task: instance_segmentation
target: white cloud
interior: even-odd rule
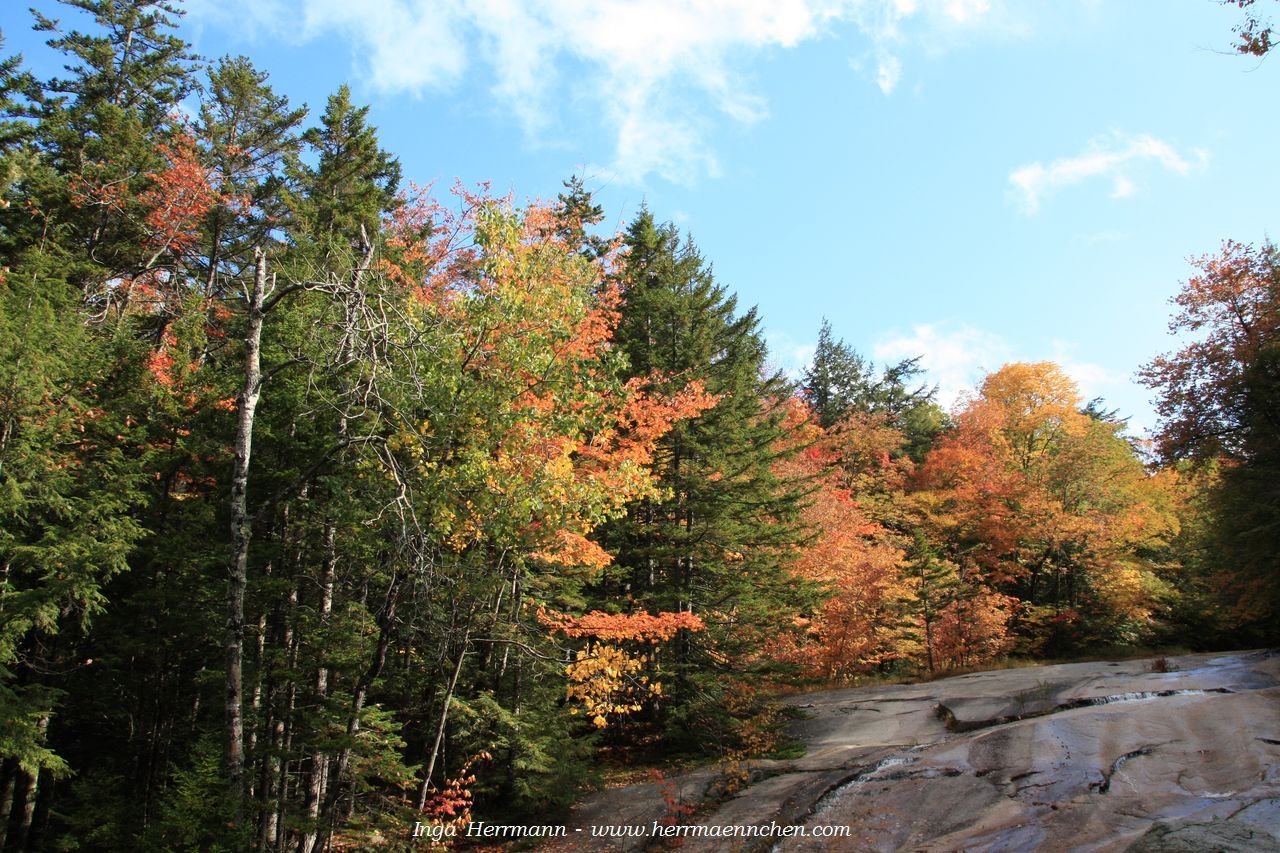
[[[890,364],[906,358],[920,356],[928,381],[938,385],[938,402],[949,410],[973,393],[986,375],[1013,361],[1054,361],[1076,382],[1085,401],[1097,397],[1114,402],[1118,397],[1127,403],[1133,389],[1126,374],[1080,358],[1076,355],[1079,345],[1063,340],[1052,340],[1048,352],[1018,353],[1003,337],[972,326],[943,323],[915,325],[908,331],[893,331],[876,342],[871,352],[878,364]]]
[[[1121,175],[1116,177],[1110,198],[1119,199],[1129,198],[1137,192],[1137,186],[1125,176]]]
[[[1121,242],[1126,239],[1127,235],[1123,232],[1116,230],[1105,230],[1103,231],[1077,234],[1072,237],[1072,242],[1085,245],[1091,247],[1095,247],[1100,245]]]
[[[375,0],[355,4],[347,0],[304,0],[302,12],[303,38],[311,37],[331,29],[351,34],[360,40],[368,60],[364,68],[376,88],[386,91],[413,91],[441,84],[450,84],[459,79],[467,65],[467,48],[459,26],[465,18],[465,9],[451,2],[426,4],[415,0]]]
[[[768,369],[773,370],[780,370],[793,380],[798,381],[810,363],[816,350],[816,341],[798,341],[784,332],[767,332],[765,337],[769,358]]]
[[[1127,389],[1131,387],[1128,375],[1105,367],[1101,365],[1078,358],[1076,352],[1079,348],[1078,344],[1062,340],[1054,340],[1048,358],[1057,364],[1076,381],[1082,396],[1087,400],[1097,397],[1112,398],[1118,389]]]
[[[977,20],[990,11],[991,7],[989,0],[947,0],[944,4],[944,11],[946,16],[957,23],[966,24]]]
[[[1150,434],[1155,418],[1146,390],[1140,387],[1132,380],[1131,369],[1117,370],[1079,358],[1077,354],[1081,347],[1078,343],[1061,340],[1053,340],[1048,358],[1058,364],[1077,384],[1082,398],[1086,401],[1101,398],[1105,409],[1116,409],[1121,417],[1127,418],[1127,431],[1133,435]]]
[[[1013,357],[1012,349],[1002,337],[973,327],[944,324],[921,324],[912,327],[908,332],[891,332],[873,345],[872,354],[878,364],[893,363],[908,358],[921,357],[920,365],[926,370],[928,380],[938,385],[938,403],[949,410],[988,373],[997,369]]]
[[[877,83],[882,92],[886,95],[891,94],[901,77],[902,69],[901,61],[896,57],[890,54],[885,54],[879,58],[877,73]]]
[[[1111,198],[1121,199],[1130,197],[1138,191],[1138,185],[1131,175],[1155,166],[1178,175],[1186,175],[1206,162],[1209,154],[1201,149],[1193,149],[1188,156],[1179,153],[1172,144],[1147,134],[1135,135],[1114,133],[1090,141],[1081,153],[1073,157],[1056,159],[1047,165],[1038,161],[1017,168],[1008,175],[1016,198],[1026,214],[1035,214],[1040,208],[1042,201],[1057,190],[1095,178],[1106,178],[1112,183]]]
[[[850,66],[856,71],[873,68],[875,73],[870,76],[886,97],[895,91],[903,75],[903,63],[900,55],[904,49],[920,45],[929,53],[938,54],[950,44],[979,30],[986,32],[1023,32],[1025,28],[1019,17],[1027,8],[1001,0],[849,0],[841,14],[854,22],[862,35],[872,43],[863,55],[850,58]]]
[[[718,163],[707,142],[707,128],[717,115],[745,125],[765,118],[768,108],[739,70],[748,55],[774,49],[788,49],[828,33],[840,21],[850,24],[872,43],[876,84],[888,95],[903,75],[897,51],[907,40],[902,27],[912,19],[926,42],[939,27],[970,27],[992,17],[991,0],[360,0],[192,0],[193,15],[229,26],[248,20],[280,37],[300,42],[335,32],[350,43],[358,74],[383,93],[418,93],[447,90],[478,70],[490,72],[496,105],[513,115],[532,138],[554,133],[561,104],[597,118],[614,138],[613,161],[607,168],[625,181],[638,182],[652,173],[680,183],[717,171]]]

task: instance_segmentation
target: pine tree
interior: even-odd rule
[[[930,672],[935,672],[940,662],[938,652],[938,627],[945,610],[961,597],[964,590],[957,568],[952,562],[941,557],[936,549],[919,530],[913,532],[913,542],[908,554],[906,573],[909,595],[903,603],[904,612],[912,618],[924,648],[926,664]]]
[[[0,563],[7,567],[0,593],[4,615],[0,651],[1,730],[0,813],[16,810],[14,850],[35,845],[53,813],[54,780],[68,767],[88,767],[80,747],[89,732],[73,732],[74,720],[85,718],[95,692],[73,689],[87,682],[114,683],[90,648],[115,583],[130,569],[137,545],[148,532],[143,510],[149,465],[146,404],[139,406],[140,372],[149,349],[129,326],[109,331],[85,320],[83,296],[97,305],[111,282],[143,265],[149,253],[141,224],[144,194],[162,160],[157,145],[166,135],[170,110],[190,87],[186,45],[171,35],[173,9],[161,3],[82,0],[65,4],[92,16],[93,33],[60,33],[54,22],[37,14],[37,29],[59,33],[49,44],[67,56],[69,76],[40,84],[7,59],[0,68],[0,177],[5,203],[0,207],[0,401]]]
[[[40,229],[46,236],[55,229],[61,244],[77,256],[70,259],[79,267],[70,276],[91,298],[102,299],[101,289],[112,277],[140,272],[151,254],[142,224],[145,214],[141,201],[155,171],[165,164],[158,146],[172,134],[172,118],[184,98],[195,88],[194,56],[174,31],[181,10],[164,0],[61,0],[63,4],[91,15],[93,27],[89,33],[75,30],[63,34],[59,22],[35,12],[37,30],[58,34],[47,43],[67,56],[68,76],[47,81],[35,95],[39,120],[38,149],[49,172],[30,175],[27,189],[41,215]]]
[[[0,194],[4,193],[10,183],[18,174],[13,165],[4,161],[18,146],[30,136],[31,128],[29,123],[17,120],[21,112],[18,99],[34,90],[35,82],[30,73],[22,70],[23,57],[19,54],[0,59]],[[4,38],[3,31],[0,31],[0,52],[4,51]]]
[[[607,240],[589,233],[588,229],[599,224],[604,218],[603,208],[597,204],[579,176],[575,175],[563,182],[566,191],[557,195],[557,204],[554,210],[557,222],[557,235],[589,260],[600,258],[608,251],[609,244]]]
[[[120,399],[118,349],[86,327],[68,290],[46,285],[58,278],[37,254],[28,253],[17,267],[0,271],[0,567],[0,761],[0,812],[8,815],[11,803],[18,813],[13,849],[22,849],[27,834],[38,830],[37,810],[47,816],[52,781],[70,770],[52,723],[84,658],[79,653],[84,636],[106,607],[108,581],[128,568],[128,556],[145,532],[132,513],[139,506],[143,463],[129,447],[137,431],[116,403]]]
[[[874,382],[871,365],[860,355],[841,340],[834,339],[829,321],[823,318],[814,355],[804,374],[802,388],[805,398],[818,417],[820,426],[828,430],[849,413]]]

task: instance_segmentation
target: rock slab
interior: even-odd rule
[[[793,825],[820,832],[829,827],[849,827],[848,837],[785,838],[768,842],[687,838],[681,850],[1056,851],[1280,851],[1280,655],[1267,651],[1179,656],[1157,665],[1150,661],[1098,662],[999,670],[917,684],[823,691],[787,699],[805,714],[792,731],[809,749],[795,761],[755,762],[735,794],[704,806],[700,822],[707,826]],[[657,785],[603,791],[584,802],[576,812],[575,849],[639,851],[650,845],[637,840],[620,843],[585,837],[587,824],[610,822],[645,824],[664,818],[667,806]],[[714,795],[721,780],[712,767],[671,780],[682,801],[695,801]]]

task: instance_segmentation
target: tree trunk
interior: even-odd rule
[[[17,803],[18,808],[16,832],[13,839],[12,849],[19,851],[26,851],[34,813],[36,797],[38,792],[38,779],[37,775],[20,770],[19,774],[20,780]]]
[[[463,636],[462,643],[447,689],[433,746],[424,773],[424,777],[419,790],[417,805],[417,811],[421,812],[424,807],[436,763],[438,759],[443,741],[449,710],[463,664],[465,659],[466,649],[469,638],[470,619],[468,621],[468,627]]]
[[[247,504],[247,496],[255,412],[261,390],[260,356],[263,321],[263,304],[266,288],[266,256],[258,249],[254,279],[248,299],[243,384],[238,403],[238,420],[235,441],[235,459],[230,498],[232,553],[228,572],[227,617],[225,636],[225,710],[226,714],[225,753],[227,780],[237,825],[244,820],[244,746],[243,687],[244,603],[247,581],[247,569],[252,529]]]
[[[268,623],[265,610],[259,621],[258,685],[260,690],[265,678],[265,702],[263,720],[263,739],[267,745],[259,760],[256,796],[260,805],[257,849],[262,853],[272,848],[277,832],[280,794],[277,783],[280,769],[285,723],[280,711],[282,688],[280,675],[273,666],[269,670],[265,654]],[[279,649],[288,649],[291,615],[285,612],[284,604],[278,603],[275,607],[270,626],[273,641]],[[264,570],[267,575],[271,574],[272,564],[268,563]]]
[[[296,706],[297,682],[290,678],[286,688],[286,696],[282,716],[284,723],[281,735],[281,754],[286,757],[278,763],[279,777],[277,785],[277,807],[275,845],[278,850],[285,849],[287,823],[286,816],[291,794],[290,787],[289,761],[292,745],[294,713]],[[298,648],[297,633],[292,627],[298,599],[297,586],[291,589],[287,602],[288,625],[283,646],[286,652],[287,665],[290,672],[296,671]]]
[[[317,748],[308,758],[304,806],[308,827],[300,842],[299,853],[312,853],[318,836],[316,829],[328,779],[329,754]],[[330,622],[338,559],[336,542],[337,524],[331,518],[326,525],[324,537],[324,560],[320,585],[319,617],[321,633],[325,630]],[[317,667],[314,682],[316,702],[322,708],[328,697],[330,672],[322,660]],[[346,438],[348,431],[348,418],[343,411],[338,418],[335,431],[339,442]],[[348,338],[344,338],[337,360],[340,365],[349,351]],[[358,288],[360,272],[353,275],[353,284]],[[371,261],[366,257],[365,266]]]
[[[4,850],[15,793],[18,774],[18,763],[16,758],[9,757],[5,759],[0,768],[0,819],[0,850]]]
[[[395,622],[400,588],[404,578],[399,570],[394,570],[385,594],[379,617],[380,628],[379,635],[369,666],[357,681],[353,690],[346,728],[346,744],[338,753],[326,782],[328,788],[320,815],[321,823],[330,827],[335,823],[342,782],[349,767],[352,751],[351,744],[360,730],[360,718],[370,688],[384,668]],[[309,850],[323,849],[328,829],[317,833]]]
[[[300,853],[312,853],[318,835],[314,827],[319,818],[320,810],[324,798],[329,758],[325,751],[317,749],[308,756],[304,810],[309,827],[303,836],[299,847]],[[325,544],[326,554],[322,577],[319,610],[321,631],[328,625],[331,612],[336,562],[336,526],[332,522],[326,527]],[[323,663],[317,667],[314,685],[317,706],[323,706],[328,696],[329,670]]]

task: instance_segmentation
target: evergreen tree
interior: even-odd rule
[[[835,339],[828,321],[823,319],[814,356],[804,375],[801,388],[804,396],[824,429],[831,429],[853,413],[873,416],[903,433],[905,453],[917,462],[922,459],[935,437],[947,424],[946,415],[935,402],[937,388],[915,384],[924,370],[919,366],[920,356],[885,366],[877,378],[874,365],[842,340]]]
[[[608,250],[609,241],[589,233],[588,229],[599,224],[604,218],[603,208],[597,204],[579,176],[575,175],[563,182],[566,191],[557,195],[557,204],[554,210],[558,226],[556,234],[569,245],[576,247],[580,254],[591,260],[602,257]]]
[[[319,127],[310,128],[302,136],[303,142],[316,156],[316,164],[311,166],[295,161],[293,169],[296,186],[292,200],[293,213],[297,221],[291,233],[296,242],[316,244],[322,253],[357,249],[373,239],[383,214],[395,207],[401,175],[400,162],[379,146],[375,129],[367,124],[369,107],[353,107],[348,86],[343,85],[329,99]]]
[[[711,626],[704,635],[682,634],[675,648],[676,687],[672,722],[694,738],[724,735],[717,674],[742,664],[743,654],[788,621],[787,614],[804,605],[807,591],[786,570],[786,546],[805,537],[796,520],[803,488],[779,479],[772,466],[785,451],[783,416],[789,389],[779,374],[764,375],[766,351],[754,309],[739,315],[735,299],[720,286],[690,240],[682,241],[673,225],[658,225],[646,210],[628,228],[623,273],[626,287],[617,341],[629,360],[629,377],[666,386],[699,382],[719,401],[696,419],[678,424],[662,441],[655,466],[668,497],[638,504],[604,538],[617,560],[611,575],[614,590],[648,611],[674,611],[701,615]]]
[[[49,45],[67,56],[69,76],[40,85],[7,59],[0,70],[0,191],[0,359],[3,363],[0,440],[0,563],[8,567],[1,586],[0,682],[4,764],[0,772],[0,813],[17,815],[10,840],[16,850],[38,846],[53,809],[55,783],[64,769],[91,766],[80,745],[92,739],[92,729],[76,729],[75,720],[101,719],[88,712],[98,691],[80,687],[113,683],[113,671],[89,650],[102,627],[113,584],[130,569],[136,547],[147,533],[145,485],[151,471],[148,401],[138,391],[148,349],[131,325],[111,328],[85,323],[83,296],[96,305],[117,277],[139,268],[152,250],[145,243],[139,194],[149,185],[170,110],[190,87],[186,45],[169,34],[172,9],[161,3],[86,1],[66,4],[93,17],[93,33],[60,33]],[[37,14],[37,29],[58,32],[54,22]]]
[[[214,292],[214,281],[219,273],[231,279],[244,276],[252,263],[252,249],[269,245],[273,233],[282,233],[288,224],[288,211],[284,195],[284,163],[296,157],[302,144],[295,131],[306,114],[306,108],[291,109],[287,97],[276,95],[266,81],[267,73],[258,71],[246,57],[225,57],[211,70],[194,131],[203,147],[222,202],[209,213],[207,256],[202,262],[207,292]]]
[[[93,30],[62,32],[59,22],[35,12],[37,30],[55,33],[48,46],[66,55],[68,76],[45,82],[36,96],[39,117],[37,143],[47,169],[28,175],[25,193],[36,202],[41,222],[33,223],[46,237],[54,230],[62,247],[73,254],[66,259],[78,267],[69,277],[96,300],[105,297],[98,289],[115,276],[140,273],[151,254],[143,225],[146,211],[142,200],[154,172],[165,164],[158,146],[169,138],[171,121],[183,99],[195,88],[194,59],[185,42],[172,33],[181,10],[164,0],[59,0],[66,5],[92,16]]]
[[[934,673],[940,663],[938,652],[938,626],[944,611],[965,593],[956,565],[942,557],[921,531],[915,530],[908,554],[906,573],[909,594],[903,603],[903,612],[912,618],[912,626],[924,648],[924,659],[929,671]]]
[[[17,173],[13,164],[6,162],[19,145],[30,136],[31,128],[30,123],[18,119],[24,112],[19,106],[19,100],[34,90],[35,82],[30,73],[22,70],[23,58],[20,54],[0,59],[0,194],[3,194]],[[4,34],[0,30],[0,56],[4,46]]]
[[[0,814],[9,815],[11,805],[17,815],[12,849],[25,849],[28,834],[39,832],[48,812],[53,782],[70,769],[56,730],[62,703],[84,662],[82,641],[109,600],[104,591],[111,577],[127,570],[127,558],[144,531],[132,512],[139,505],[143,464],[132,448],[138,425],[126,416],[119,379],[130,372],[119,346],[87,329],[68,290],[46,285],[58,281],[55,264],[36,253],[26,253],[17,267],[0,271],[0,567],[0,746]]]
[[[1241,422],[1246,432],[1241,442],[1241,464],[1224,467],[1217,497],[1219,504],[1214,532],[1226,586],[1237,593],[1236,616],[1246,623],[1240,642],[1272,642],[1280,633],[1276,626],[1280,611],[1280,424],[1280,341],[1262,347],[1242,378]]]
[[[872,366],[854,350],[842,341],[834,339],[829,321],[823,318],[814,355],[804,373],[802,389],[805,398],[818,417],[819,423],[825,430],[831,428],[853,409],[859,398],[873,383]]]

